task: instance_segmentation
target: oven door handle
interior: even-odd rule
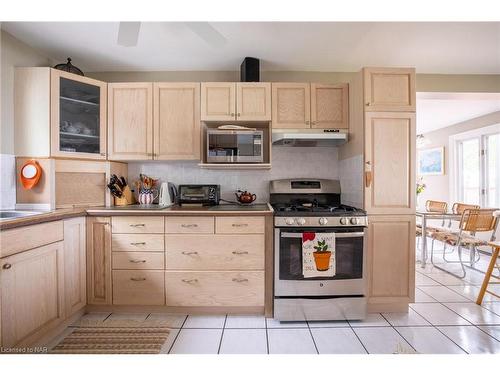
[[[327,232],[319,232],[322,233],[334,233],[336,238],[349,238],[362,237],[364,236],[364,232],[347,232],[343,233]],[[302,238],[302,233],[281,233],[281,237],[284,238]]]

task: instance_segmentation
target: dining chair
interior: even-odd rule
[[[462,271],[462,275],[460,276],[442,267],[438,266],[434,263],[434,246],[431,247],[431,262],[435,267],[459,278],[464,278],[466,274],[465,266],[462,257],[462,248],[466,247],[470,250],[469,265],[471,268],[477,261],[476,257],[477,247],[486,245],[489,242],[475,237],[478,232],[491,232],[490,242],[495,240],[495,233],[498,223],[498,218],[492,214],[498,209],[464,209],[462,213],[459,225],[457,232],[450,231],[434,232],[431,236],[436,239],[442,241],[456,249],[458,254],[458,261],[447,260],[445,251],[443,254],[443,260],[447,263],[455,263],[460,264]]]
[[[420,239],[426,240],[425,236],[426,237],[437,231],[444,230],[445,219],[443,219],[441,227],[438,227],[426,225],[426,233],[422,233],[422,227],[420,223],[416,223],[416,227],[417,247],[420,248],[420,242],[419,244]],[[425,206],[426,211],[428,212],[447,213],[447,202],[431,200],[427,200]]]
[[[497,294],[487,289],[489,285],[496,285],[500,284],[500,282],[491,282],[491,277],[500,281],[500,277],[492,274],[495,267],[498,271],[500,276],[500,267],[497,262],[500,250],[500,242],[498,241],[496,242],[489,242],[488,245],[492,247],[492,255],[486,272],[483,281],[478,297],[475,304],[481,305],[484,297],[485,293],[488,293],[500,299],[500,295]]]

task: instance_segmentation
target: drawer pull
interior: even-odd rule
[[[187,255],[195,255],[199,253],[196,251],[182,251],[182,254]]]
[[[132,281],[144,281],[147,279],[143,277],[141,278],[135,278],[133,277],[129,279]]]
[[[233,222],[232,227],[246,227],[250,224],[247,223],[243,223],[239,224],[234,223]]]
[[[235,282],[241,283],[243,282],[247,282],[250,281],[246,278],[233,278],[232,281]]]
[[[248,251],[233,251],[232,254],[239,255],[249,254],[248,253]]]
[[[140,223],[136,224],[129,224],[130,227],[145,227],[145,224],[143,223]]]
[[[7,270],[8,269],[9,269],[13,266],[9,263],[5,263],[2,268]]]
[[[135,260],[131,259],[130,261],[129,259],[129,262],[134,263],[146,263],[146,260]]]
[[[138,246],[141,245],[146,245],[146,242],[131,242],[130,245]]]
[[[196,279],[182,279],[182,282],[190,284],[196,283],[199,281]]]
[[[181,224],[181,227],[186,228],[195,228],[199,226],[196,224]]]

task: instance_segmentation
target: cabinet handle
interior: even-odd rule
[[[372,103],[368,102],[367,101],[366,106],[370,106],[371,104]]]
[[[310,124],[310,121],[307,121],[305,122],[307,126],[308,125]]]
[[[240,283],[250,281],[246,278],[233,278],[232,280],[233,282],[237,282]]]
[[[185,283],[191,284],[196,283],[199,281],[196,279],[182,279],[181,281]]]
[[[135,278],[133,277],[129,279],[132,281],[144,281],[147,279],[143,277],[144,278]]]
[[[248,225],[248,223],[244,223],[238,224],[234,223],[233,222],[232,227],[247,227]]]
[[[199,253],[196,251],[182,251],[182,254],[187,255],[195,255]]]
[[[146,245],[146,242],[133,242],[129,244],[132,245],[137,246],[142,245]]]
[[[181,227],[186,228],[194,228],[199,226],[196,224],[181,224]]]
[[[13,266],[9,263],[5,263],[2,268],[7,270],[8,269],[9,269]]]
[[[231,113],[230,115],[231,117],[235,117],[235,113]]]
[[[239,113],[237,113],[237,116],[240,117],[242,115]]]
[[[232,251],[232,254],[239,255],[249,254],[248,253],[248,251]]]
[[[129,226],[134,227],[145,227],[145,224],[141,223],[142,224],[129,224]]]
[[[105,156],[107,154],[103,153],[100,153],[101,156]]]
[[[129,262],[134,263],[146,263],[146,260],[129,260]]]
[[[365,184],[366,188],[370,187],[372,182],[372,172],[370,171],[366,171],[365,174]]]
[[[311,122],[312,125],[315,125],[316,123],[316,121]]]

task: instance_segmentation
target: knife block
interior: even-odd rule
[[[135,203],[136,203],[135,198],[129,186],[128,185],[123,189],[122,196],[123,197],[117,198],[119,197],[114,197],[114,205],[117,206],[122,206],[131,205]]]

